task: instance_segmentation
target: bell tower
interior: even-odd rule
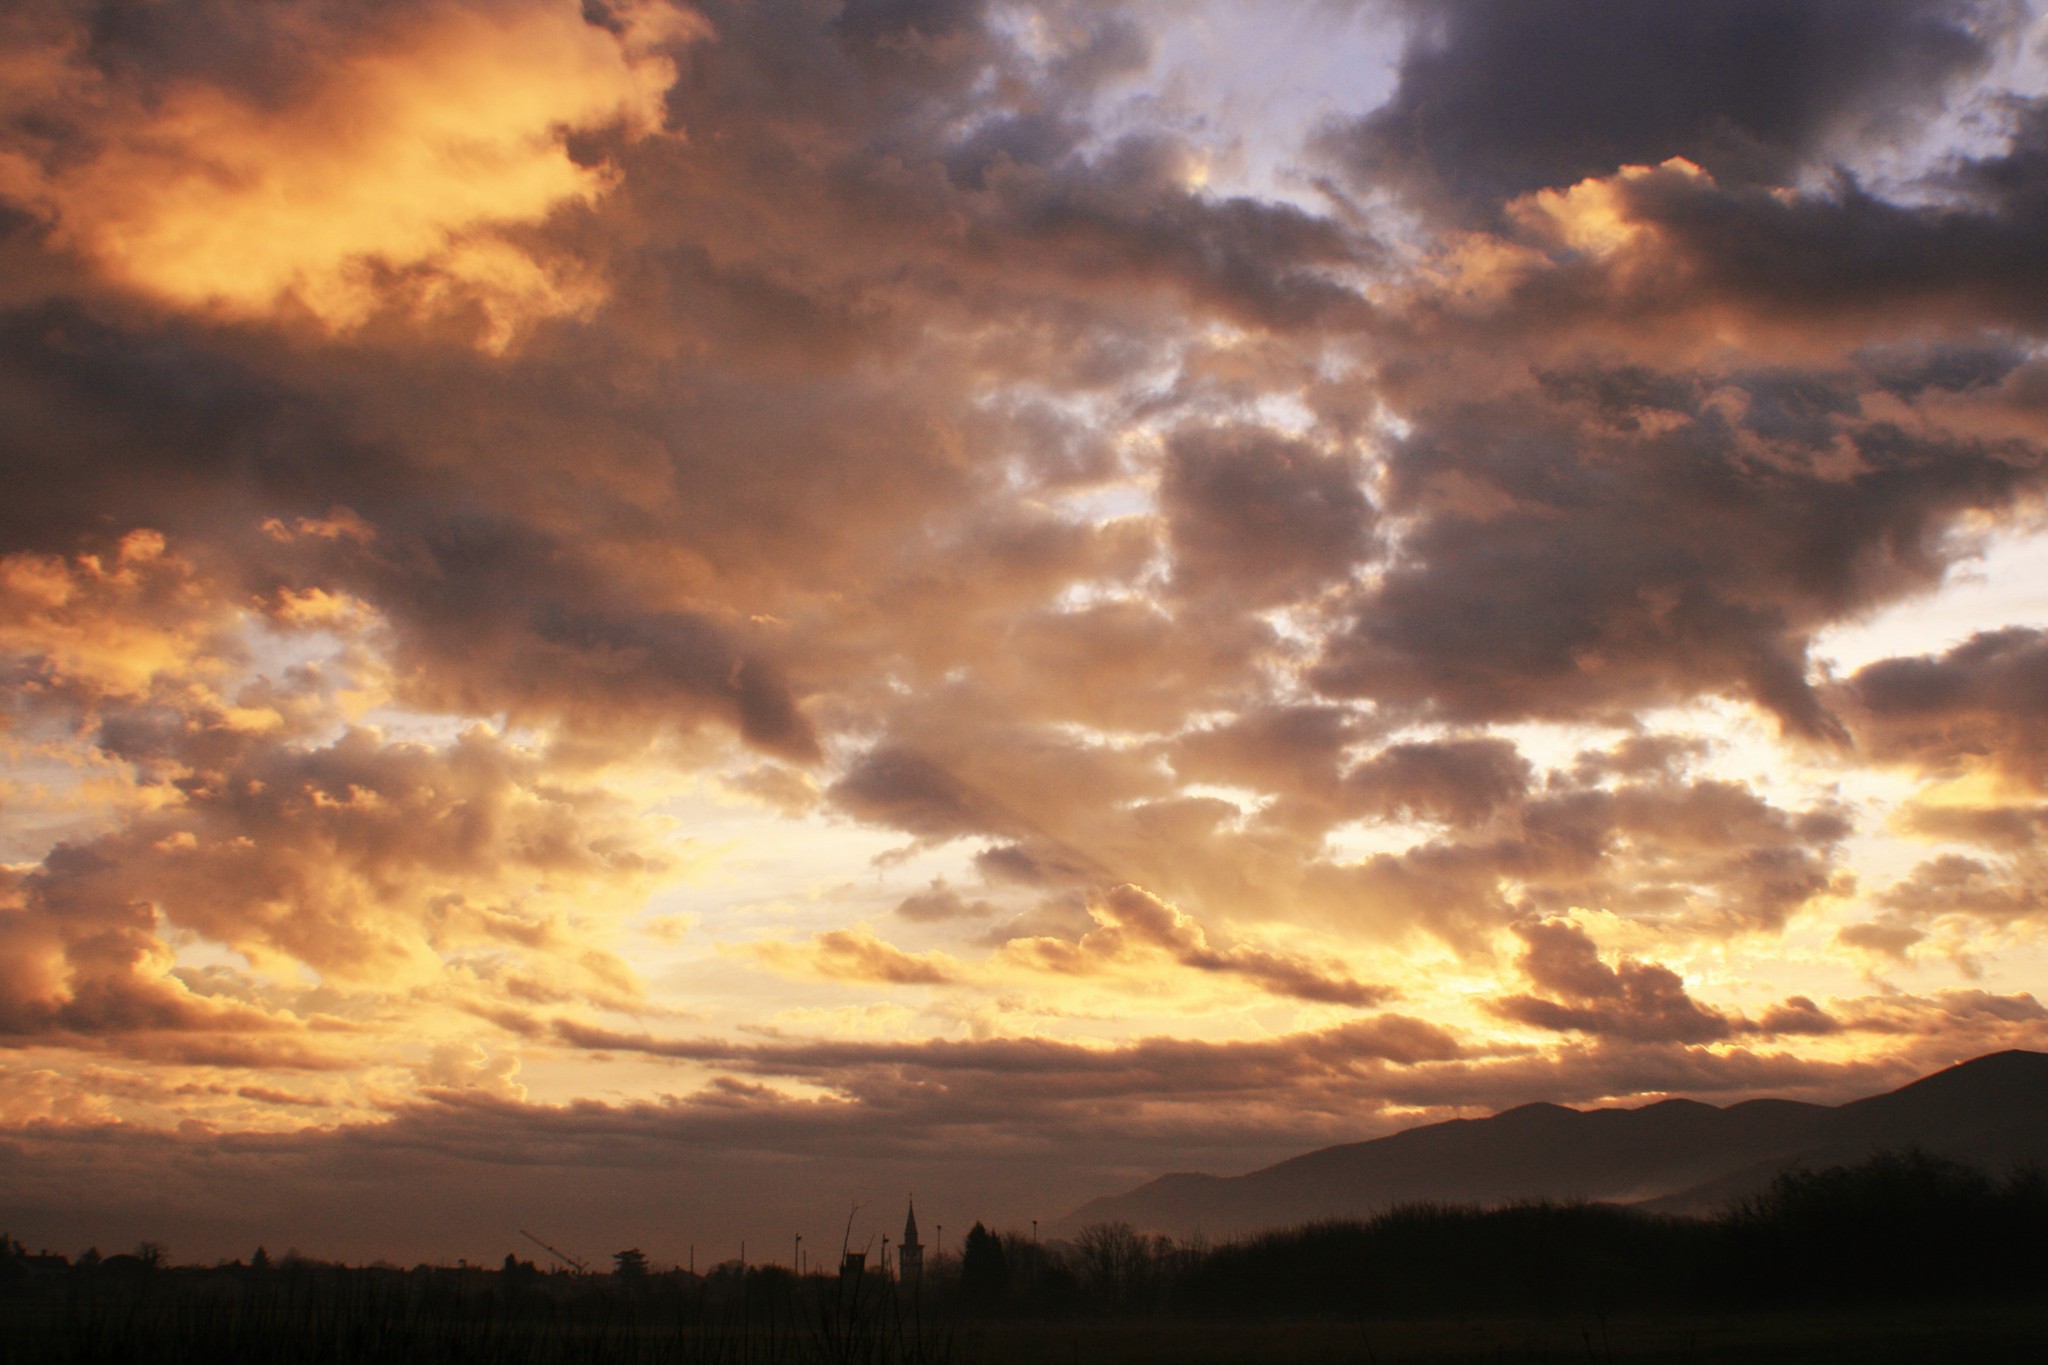
[[[923,1246],[920,1241],[915,1217],[914,1196],[909,1204],[902,1239],[897,1251],[897,1263],[900,1280],[905,1288],[914,1290],[921,1282]]]

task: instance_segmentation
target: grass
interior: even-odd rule
[[[1899,1365],[1922,1362],[2030,1365],[2048,1356],[2048,1324],[2040,1310],[2023,1305],[1923,1310],[1631,1316],[1604,1320],[1591,1317],[1492,1317],[1203,1324],[1166,1320],[1147,1322],[1017,1322],[966,1330],[960,1342],[959,1365],[1220,1365],[1253,1361],[1261,1365],[1330,1365],[1342,1361],[1374,1365],[1453,1365],[1464,1362],[1588,1362],[1757,1365],[1799,1362]]]

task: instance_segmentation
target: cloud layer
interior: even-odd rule
[[[2042,1040],[2048,637],[2038,594],[1928,632],[1977,564],[2028,563],[2048,493],[2048,377],[2042,355],[2048,127],[2033,8],[1965,0],[1385,5],[1340,21],[1393,81],[1311,113],[1225,43],[1220,8],[970,0],[436,0],[106,6],[36,0],[0,22],[0,680],[0,1112],[22,1169],[116,1191],[152,1132],[303,1189],[431,1168],[483,1189],[491,1162],[588,1171],[623,1227],[607,1142],[654,1166],[688,1151],[742,1182],[831,1148],[891,1181],[920,1162],[1083,1194],[1161,1169],[1242,1164],[1400,1123],[1519,1102],[1795,1092],[1839,1099],[1967,1054]],[[804,1174],[790,1201],[865,1197]],[[688,1215],[731,1230],[738,1196]],[[1082,1143],[1086,1177],[1047,1155]],[[1226,87],[1275,98],[1210,108]]]

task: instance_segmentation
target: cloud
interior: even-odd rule
[[[1342,758],[1349,747],[1370,737],[1371,729],[1356,711],[1340,705],[1300,705],[1247,707],[1220,724],[1187,731],[1176,738],[1172,757],[1176,768],[1192,778],[1304,795],[1329,794],[1335,790]]]
[[[330,325],[359,326],[386,305],[481,306],[496,345],[527,319],[589,310],[603,289],[571,262],[540,259],[503,230],[597,198],[608,182],[602,167],[579,163],[566,144],[570,133],[617,126],[641,135],[661,125],[661,96],[676,70],[656,45],[695,33],[686,11],[620,6],[610,27],[586,22],[572,4],[441,4],[352,24],[347,11],[307,3],[269,8],[230,40],[247,66],[213,65],[200,80],[177,66],[227,26],[211,6],[115,24],[98,53],[59,41],[21,58],[47,72],[71,111],[92,108],[91,153],[76,156],[78,141],[54,142],[8,160],[0,191],[48,220],[55,241],[87,255],[105,273],[180,306],[215,306],[240,315],[302,310]]]
[[[196,995],[172,974],[173,955],[158,936],[155,912],[144,902],[110,905],[72,899],[64,880],[98,871],[91,857],[60,849],[41,878],[8,873],[0,888],[0,984],[6,988],[0,1011],[0,1034],[18,1036],[60,1031],[88,1034],[172,1030],[231,1031],[271,1029],[279,1023],[260,1010]]]
[[[2016,627],[1979,633],[1939,655],[1882,660],[1859,669],[1841,684],[1847,703],[1855,708],[1857,740],[1878,760],[1911,765],[1932,775],[1954,775],[1972,770],[1990,771],[2030,791],[2048,791],[2048,632]]]
[[[1533,771],[1510,740],[1483,738],[1434,743],[1403,743],[1385,747],[1345,776],[1346,787],[1361,809],[1379,816],[1428,819],[1459,826],[1476,825],[1496,808],[1513,803],[1527,792]]]
[[[1601,961],[1591,936],[1566,920],[1523,922],[1512,927],[1525,946],[1517,964],[1533,985],[1547,996],[1513,995],[1491,1002],[1491,1007],[1509,1019],[1551,1030],[1585,1032],[1647,1042],[1698,1043],[1726,1038],[1735,1031],[1727,1015],[1694,1002],[1678,974],[1661,965],[1624,959],[1613,967]]]
[[[1830,1034],[1844,1026],[1809,998],[1797,995],[1773,1007],[1755,1022],[1697,1002],[1688,991],[1682,976],[1661,964],[1624,957],[1611,966],[1601,959],[1591,935],[1569,920],[1525,920],[1510,927],[1524,945],[1516,965],[1541,995],[1517,994],[1490,1000],[1487,1007],[1502,1017],[1545,1030],[1588,1034],[1599,1038],[1651,1044],[1701,1044],[1750,1033],[1769,1036]]]
[[[241,614],[228,604],[190,561],[168,551],[163,535],[143,527],[126,533],[109,552],[80,554],[70,559],[24,552],[0,557],[0,650],[25,671],[25,686],[56,689],[85,698],[142,699],[160,682],[177,683],[209,670],[220,672],[231,666]]]
[[[1874,920],[1843,927],[1837,935],[1838,941],[1847,946],[1880,955],[1900,963],[1909,962],[1911,950],[1928,937],[1925,931],[1892,920]]]
[[[1324,132],[1325,147],[1365,189],[1392,185],[1419,200],[1477,212],[1528,190],[1571,183],[1622,165],[1685,156],[1721,174],[1786,184],[1802,166],[1861,135],[1897,129],[1912,114],[1937,110],[1957,81],[1982,67],[2011,17],[1995,7],[1944,0],[1886,0],[1853,6],[1822,1],[1715,0],[1675,7],[1633,5],[1624,0],[1530,5],[1507,0],[1456,0],[1448,4],[1406,4],[1412,31],[1395,92],[1385,106]]]
[[[927,890],[910,895],[897,904],[895,912],[899,917],[918,923],[929,923],[984,918],[994,913],[995,907],[986,900],[969,901],[942,878],[935,878]]]
[[[1467,954],[1483,955],[1496,930],[1518,919],[1547,919],[1591,908],[1669,930],[1713,937],[1778,928],[1818,897],[1844,889],[1837,848],[1853,828],[1846,809],[1827,800],[1801,812],[1775,806],[1744,783],[1693,777],[1670,768],[1671,748],[1635,739],[1607,753],[1582,753],[1572,775],[1558,770],[1517,794],[1530,775],[1512,746],[1498,740],[1390,747],[1355,770],[1357,783],[1379,803],[1379,814],[1420,814],[1445,825],[1437,835],[1353,863],[1319,862],[1304,870],[1305,899],[1360,932],[1427,933]]]
[[[2035,867],[1996,864],[1961,855],[1946,854],[1919,864],[1909,875],[1885,890],[1877,899],[1880,906],[1904,922],[1926,922],[1953,915],[1995,924],[2038,917],[2048,909],[2048,902],[2035,879]]]
[[[1844,623],[1905,636],[1973,554],[2033,525],[2048,464],[2041,274],[2047,104],[1995,88],[2019,59],[2017,9],[1924,1],[1366,7],[1349,36],[1406,45],[1392,98],[1303,140],[1314,91],[1203,105],[1201,91],[1269,78],[1262,53],[1170,39],[1158,4],[751,0],[580,6],[557,0],[34,3],[0,18],[0,766],[7,866],[0,878],[0,1104],[76,1133],[22,1136],[71,1192],[142,1181],[118,1125],[211,1124],[163,1151],[231,1156],[243,1188],[485,1187],[488,1163],[586,1173],[612,1203],[590,1232],[646,1215],[626,1176],[702,1158],[675,1220],[750,1216],[710,1186],[776,1190],[776,1217],[938,1164],[963,1192],[1011,1180],[1126,1185],[1169,1164],[1252,1164],[1424,1116],[1529,1100],[1864,1093],[1967,1053],[2038,1042],[2039,638],[2019,625],[1832,676],[1821,654]],[[1842,1000],[1796,946],[1838,931],[1852,970],[1911,968],[1916,987]],[[44,1070],[94,1092],[91,1106],[53,1100]]]
[[[1084,975],[1142,967],[1148,957],[1159,953],[1180,966],[1206,973],[1241,977],[1272,994],[1300,1000],[1363,1007],[1382,1003],[1394,993],[1387,988],[1357,982],[1337,965],[1242,945],[1222,949],[1212,945],[1205,930],[1187,915],[1138,886],[1123,883],[1089,899],[1088,910],[1097,927],[1073,941],[1043,936],[1009,939],[1000,954],[1008,962],[1057,973]]]
[[[926,839],[942,839],[983,832],[999,833],[1016,823],[993,799],[984,797],[935,763],[910,750],[879,747],[865,755],[832,790],[834,800],[863,819],[891,825]]]
[[[274,742],[260,734],[175,718],[159,729],[139,724],[112,745],[138,760],[173,766],[176,791],[104,834],[53,849],[38,865],[11,875],[0,962],[10,978],[4,1031],[17,1034],[300,1027],[295,1015],[195,993],[174,970],[169,932],[196,934],[277,971],[303,966],[331,983],[398,996],[447,981],[449,967],[473,956],[499,992],[638,1006],[642,987],[597,928],[607,907],[634,907],[670,870],[662,857],[644,850],[648,831],[598,792],[561,788],[525,752],[474,729],[445,748],[390,742],[359,728],[319,747]]]
[[[1745,697],[1774,714],[1790,734],[1839,737],[1841,724],[1807,680],[1807,644],[1819,626],[1938,583],[1953,552],[1945,537],[1964,514],[2012,507],[2036,473],[1996,444],[1865,414],[1872,380],[1847,373],[1661,371],[1583,363],[1573,371],[1547,371],[1480,400],[1454,392],[1413,411],[1417,427],[1390,456],[1387,510],[1410,520],[1403,560],[1356,596],[1351,627],[1330,637],[1312,678],[1327,695],[1370,698],[1459,722],[1607,717],[1701,692]]]
[[[1159,497],[1175,559],[1176,582],[1189,591],[1220,591],[1247,605],[1265,606],[1299,597],[1343,581],[1350,567],[1368,556],[1373,514],[1350,460],[1253,428],[1183,429],[1169,438]]]
[[[557,1031],[576,1046],[722,1064],[761,1076],[858,1078],[862,1067],[959,1076],[963,1086],[976,1075],[1011,1076],[1038,1087],[1043,1100],[1093,1099],[1122,1082],[1132,1095],[1173,1093],[1178,1075],[1195,1082],[1191,1089],[1212,1093],[1253,1089],[1297,1073],[1372,1061],[1411,1065],[1463,1057],[1465,1049],[1451,1033],[1425,1021],[1388,1014],[1279,1038],[1220,1044],[1159,1036],[1117,1046],[1097,1046],[1040,1038],[879,1042],[825,1039],[743,1044],[712,1038],[672,1040],[564,1024]]]
[[[897,985],[945,985],[957,980],[961,967],[942,953],[911,954],[881,940],[863,925],[851,929],[824,932],[799,945],[772,941],[751,946],[751,954],[777,969],[803,971],[834,979]]]
[[[735,792],[757,801],[793,818],[807,813],[819,804],[823,796],[816,783],[806,774],[788,767],[771,764],[756,764],[737,774],[722,779],[725,785]]]

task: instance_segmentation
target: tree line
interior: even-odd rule
[[[726,1263],[701,1274],[653,1269],[636,1247],[616,1253],[610,1273],[547,1273],[510,1253],[497,1267],[343,1267],[257,1249],[253,1259],[209,1267],[175,1267],[154,1241],[111,1256],[38,1254],[0,1235],[0,1301],[13,1306],[121,1302],[152,1292],[161,1302],[276,1303],[294,1295],[339,1313],[349,1304],[400,1306],[415,1318],[482,1315],[507,1324],[586,1311],[620,1321],[684,1313],[749,1330],[774,1322],[858,1322],[864,1314],[913,1326],[1005,1318],[1416,1318],[1438,1314],[1615,1314],[2034,1299],[2048,1293],[2048,1178],[2034,1170],[1998,1177],[1918,1151],[1820,1171],[1792,1171],[1714,1218],[1674,1218],[1598,1203],[1522,1203],[1501,1208],[1417,1202],[1363,1221],[1325,1222],[1224,1242],[1146,1234],[1119,1222],[1097,1223],[1062,1241],[974,1226],[956,1254],[933,1258],[915,1286],[871,1270],[799,1276],[784,1267]]]

